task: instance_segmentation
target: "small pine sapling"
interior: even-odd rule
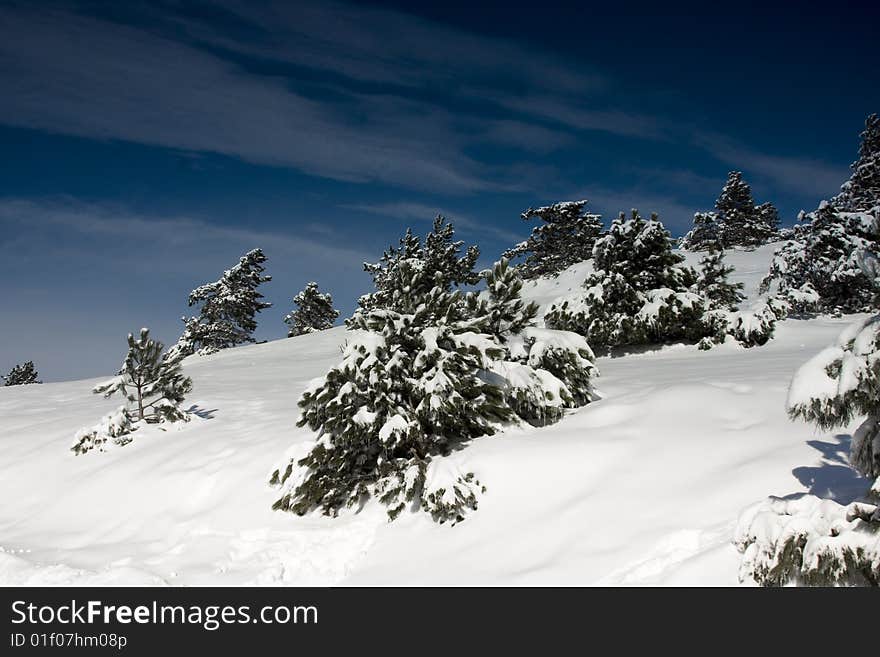
[[[143,327],[138,338],[128,334],[128,351],[117,376],[95,387],[92,392],[109,398],[118,393],[125,399],[126,404],[106,417],[97,426],[77,432],[72,450],[79,455],[95,447],[104,448],[108,441],[119,446],[131,441],[130,435],[139,427],[140,423],[178,422],[190,420],[188,413],[179,407],[181,403],[192,388],[192,380],[181,373],[182,355],[162,357],[163,343],[149,338],[149,329]]]

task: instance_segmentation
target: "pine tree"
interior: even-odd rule
[[[776,251],[769,271],[761,283],[761,291],[772,292],[791,305],[794,312],[806,313],[819,312],[861,312],[877,307],[877,295],[872,281],[865,276],[859,264],[859,254],[880,252],[880,118],[871,114],[862,133],[858,160],[852,164],[853,175],[842,187],[840,193],[830,201],[822,201],[817,210],[808,214],[801,213],[799,224],[792,229],[788,240]]]
[[[701,251],[718,248],[720,243],[719,239],[719,225],[718,215],[714,212],[698,212],[694,214],[693,227],[682,239],[680,244],[680,248],[690,251]]]
[[[482,293],[451,290],[455,280],[480,280],[475,272],[459,270],[454,278],[444,268],[433,269],[433,287],[427,288],[429,267],[425,263],[443,249],[422,247],[407,234],[400,247],[410,257],[387,257],[375,280],[382,304],[364,303],[349,321],[353,336],[345,345],[342,362],[304,392],[299,402],[302,413],[298,423],[320,433],[317,441],[305,457],[284,463],[272,474],[271,483],[281,487],[281,495],[273,508],[304,514],[318,508],[329,516],[374,497],[386,507],[392,520],[408,506],[420,508],[440,522],[459,521],[477,507],[477,497],[484,489],[473,473],[460,470],[451,454],[476,437],[496,433],[503,424],[520,418],[538,425],[561,417],[562,409],[586,403],[594,398],[589,379],[595,372],[589,347],[580,336],[532,327],[537,308],[518,297],[523,282],[505,260],[483,274],[488,288]],[[443,263],[452,261],[448,251]]]
[[[677,340],[699,340],[710,332],[701,319],[709,302],[692,290],[697,280],[696,272],[682,265],[684,257],[674,252],[669,234],[654,214],[647,222],[634,209],[631,218],[626,218],[623,213],[613,222],[607,234],[596,242],[593,252],[595,270],[583,284],[585,291],[573,294],[554,304],[544,318],[548,327],[576,332],[584,336],[591,345],[598,347],[660,343]]]
[[[361,310],[389,307],[391,303],[391,296],[397,276],[396,270],[403,262],[415,262],[422,268],[414,282],[418,287],[414,294],[427,294],[438,282],[445,291],[455,287],[475,284],[480,278],[473,270],[480,254],[478,246],[469,246],[464,255],[459,257],[464,241],[453,241],[454,225],[439,214],[434,220],[432,230],[426,235],[424,243],[408,229],[404,237],[400,239],[398,247],[390,246],[378,263],[364,263],[364,270],[372,275],[375,291],[360,298],[358,302]],[[346,320],[347,326],[351,320]]]
[[[700,262],[700,270],[696,288],[709,302],[709,309],[720,309],[735,310],[739,303],[744,300],[745,296],[742,292],[744,285],[740,283],[731,283],[728,278],[735,268],[725,265],[723,250],[711,249]]]
[[[458,491],[449,502],[454,508],[450,512],[431,503],[426,490],[428,467],[434,457],[446,456],[463,442],[481,435],[496,433],[495,425],[511,418],[500,387],[479,377],[483,362],[499,355],[501,351],[491,340],[475,338],[472,345],[460,342],[462,315],[461,293],[446,291],[441,281],[426,295],[416,293],[423,271],[412,262],[399,262],[386,281],[394,309],[357,310],[349,327],[362,333],[346,343],[342,364],[330,370],[321,384],[306,391],[298,403],[303,411],[298,423],[321,433],[321,438],[309,454],[297,463],[304,468],[274,507],[303,514],[317,507],[329,516],[374,496],[387,506],[392,519],[414,500],[441,520],[455,520],[477,505],[468,472],[454,478],[446,487]],[[285,485],[294,471],[292,462],[283,473],[276,471],[271,482]],[[453,504],[460,497],[462,506]]]
[[[185,325],[183,334],[170,352],[174,355],[188,356],[194,353],[209,354],[219,350],[255,341],[252,335],[257,325],[255,317],[258,312],[270,307],[271,303],[262,301],[263,296],[258,290],[258,286],[271,280],[271,276],[263,274],[266,258],[261,249],[254,249],[241,257],[238,264],[226,271],[218,281],[200,286],[192,291],[188,300],[189,306],[201,305],[198,317],[182,318]]]
[[[524,280],[547,275],[555,275],[574,264],[590,258],[593,247],[602,230],[601,216],[585,212],[586,200],[559,202],[549,206],[528,209],[520,216],[525,222],[537,219],[542,223],[534,228],[529,238],[504,253],[504,258],[511,259],[525,256],[525,260],[517,266]]]
[[[762,243],[778,237],[780,228],[780,218],[778,210],[771,202],[765,202],[755,207],[756,221],[757,227],[756,232],[756,236]]]
[[[128,351],[117,376],[95,387],[92,392],[108,398],[119,392],[124,398],[127,404],[106,417],[95,427],[78,431],[72,450],[79,455],[96,447],[102,448],[109,440],[117,444],[125,444],[130,441],[130,434],[136,430],[140,422],[149,423],[188,421],[189,415],[179,407],[185,396],[192,388],[192,380],[181,373],[182,355],[163,357],[164,344],[149,337],[149,329],[143,327],[138,338],[128,334]]]
[[[293,298],[293,302],[298,308],[284,318],[284,322],[290,326],[288,338],[331,328],[341,312],[333,308],[332,296],[328,293],[324,294],[320,293],[317,282],[311,282]]]
[[[32,360],[23,363],[15,365],[6,376],[0,376],[5,382],[5,386],[25,385],[34,384],[40,384],[43,382],[38,379],[39,375]]]
[[[841,188],[841,192],[831,201],[831,205],[839,210],[849,212],[868,211],[880,206],[880,117],[875,113],[866,118],[865,129],[861,134],[861,141],[858,159],[851,165],[852,173],[850,178]]]
[[[750,186],[743,180],[742,173],[738,171],[731,171],[721,193],[715,203],[715,209],[722,219],[719,237],[725,247],[750,244],[749,228],[752,223],[755,206]]]
[[[858,263],[859,252],[880,250],[880,233],[878,229],[879,212],[842,212],[824,200],[815,212],[802,216],[802,222],[794,229],[792,238],[782,245],[774,255],[769,272],[761,282],[760,290],[764,293],[771,293],[791,304],[794,312],[806,313],[819,312],[861,312],[874,308],[876,295],[872,282],[865,277]]]
[[[764,203],[759,206],[755,205],[750,186],[743,179],[741,172],[733,171],[728,174],[728,178],[715,205],[718,218],[718,238],[724,248],[729,248],[735,246],[754,247],[765,243],[773,238],[778,230],[779,218],[777,209],[770,203]]]

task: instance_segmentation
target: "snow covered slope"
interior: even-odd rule
[[[295,427],[297,397],[306,384],[338,361],[345,332],[339,329],[189,359],[184,366],[195,387],[187,401],[200,416],[178,431],[139,431],[132,445],[106,452],[75,456],[69,450],[74,432],[117,404],[90,393],[94,380],[0,389],[0,584],[142,583],[147,584],[736,584],[738,557],[729,540],[740,510],[768,495],[808,491],[842,498],[867,488],[844,464],[847,440],[787,421],[783,406],[788,381],[798,366],[831,340],[853,318],[782,322],[769,346],[747,350],[730,344],[701,353],[693,346],[676,346],[599,361],[602,400],[572,412],[558,424],[544,429],[518,428],[477,440],[458,455],[488,488],[475,515],[455,527],[435,525],[425,513],[405,515],[390,524],[378,504],[336,519],[296,516],[269,510],[277,495],[265,482],[290,447],[312,439],[311,432]],[[773,249],[765,247],[754,252],[734,252],[728,258],[752,298]],[[587,265],[581,264],[554,279],[527,285],[527,295],[546,304],[580,284]],[[106,348],[123,350],[123,338]]]

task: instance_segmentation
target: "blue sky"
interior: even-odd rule
[[[461,238],[481,246],[485,265],[530,231],[518,216],[527,206],[583,197],[608,220],[630,206],[657,213],[675,236],[687,230],[694,210],[710,209],[729,169],[742,169],[758,200],[775,202],[787,223],[834,192],[847,175],[864,117],[880,108],[876,2],[716,6],[620,3],[610,7],[443,2],[417,8],[416,3],[230,2],[0,3],[0,368],[32,358],[47,381],[110,374],[122,359],[125,333],[148,325],[166,343],[176,340],[189,289],[218,277],[242,253],[259,245],[269,256],[266,297],[276,305],[260,315],[259,339],[281,338],[291,297],[311,279],[330,292],[345,315],[370,285],[360,262],[373,259],[409,225],[424,233],[437,211],[452,217]]]

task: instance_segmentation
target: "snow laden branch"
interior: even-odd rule
[[[809,585],[854,584],[880,586],[880,423],[880,315],[854,324],[840,335],[836,344],[821,351],[798,370],[789,387],[787,410],[792,419],[802,419],[826,430],[847,426],[855,417],[865,418],[852,436],[849,462],[859,473],[873,481],[864,499],[845,506],[835,501],[804,494],[790,499],[771,498],[747,511],[740,520],[735,539],[736,545],[744,555],[740,575],[766,585],[802,584]]]

